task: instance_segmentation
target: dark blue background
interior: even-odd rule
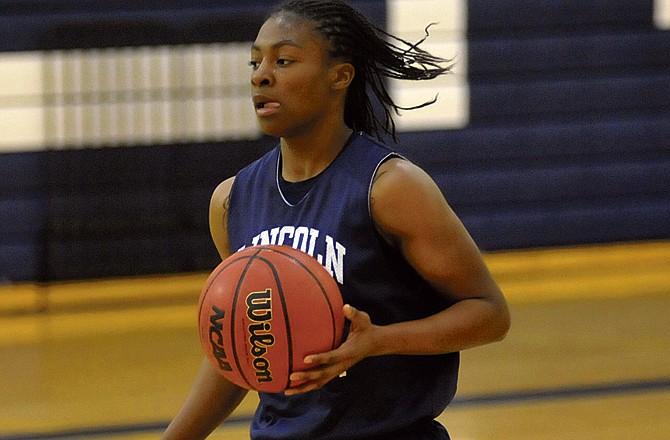
[[[468,8],[468,68],[471,98],[470,125],[464,129],[400,134],[400,150],[431,173],[481,248],[491,250],[670,238],[670,32],[653,28],[652,1],[602,0],[587,2],[580,0],[470,0]],[[0,280],[52,280],[209,270],[219,261],[206,229],[208,201],[214,186],[275,144],[273,139],[254,141],[0,154]],[[51,1],[4,0],[0,5],[0,51],[16,51],[199,43],[253,40],[271,1],[203,1]],[[385,21],[385,2],[360,0],[353,3],[381,26]]]

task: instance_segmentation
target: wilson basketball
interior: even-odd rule
[[[244,388],[265,392],[280,392],[291,386],[289,377],[292,372],[307,369],[303,361],[305,355],[325,352],[337,348],[341,342],[344,328],[343,304],[338,285],[321,264],[305,253],[286,246],[263,245],[246,248],[228,257],[210,275],[199,298],[199,336],[204,351],[217,370],[230,381]]]

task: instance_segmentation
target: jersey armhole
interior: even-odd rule
[[[371,191],[377,175],[378,170],[383,164],[389,160],[394,158],[398,158],[404,160],[408,160],[403,156],[394,152],[388,154],[380,160],[374,170],[370,179],[368,190],[367,199],[368,213],[368,217],[372,227],[375,232],[385,244],[389,245],[393,245],[392,240],[377,227],[372,215]]]

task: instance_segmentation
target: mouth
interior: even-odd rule
[[[257,116],[268,116],[275,113],[280,107],[280,103],[277,102],[267,97],[259,95],[253,96],[253,103],[256,110]]]
[[[261,109],[265,107],[267,103],[272,102],[272,99],[268,97],[263,95],[257,94],[252,97],[253,103],[255,108],[257,109]]]

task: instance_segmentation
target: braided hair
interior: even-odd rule
[[[364,131],[381,139],[382,132],[388,133],[396,140],[395,125],[391,112],[399,114],[399,110],[411,110],[427,106],[435,102],[437,98],[413,107],[401,107],[394,102],[387,89],[386,78],[413,80],[429,80],[450,71],[452,66],[451,61],[433,55],[418,47],[428,36],[429,25],[425,30],[426,36],[418,42],[413,44],[388,33],[370,22],[367,18],[351,7],[339,0],[291,0],[278,7],[271,16],[289,13],[315,22],[317,31],[329,42],[329,50],[332,57],[350,62],[354,66],[356,74],[348,90],[345,102],[345,123],[355,131]],[[367,92],[367,86],[383,107],[384,115],[382,119],[375,113],[373,104]]]

